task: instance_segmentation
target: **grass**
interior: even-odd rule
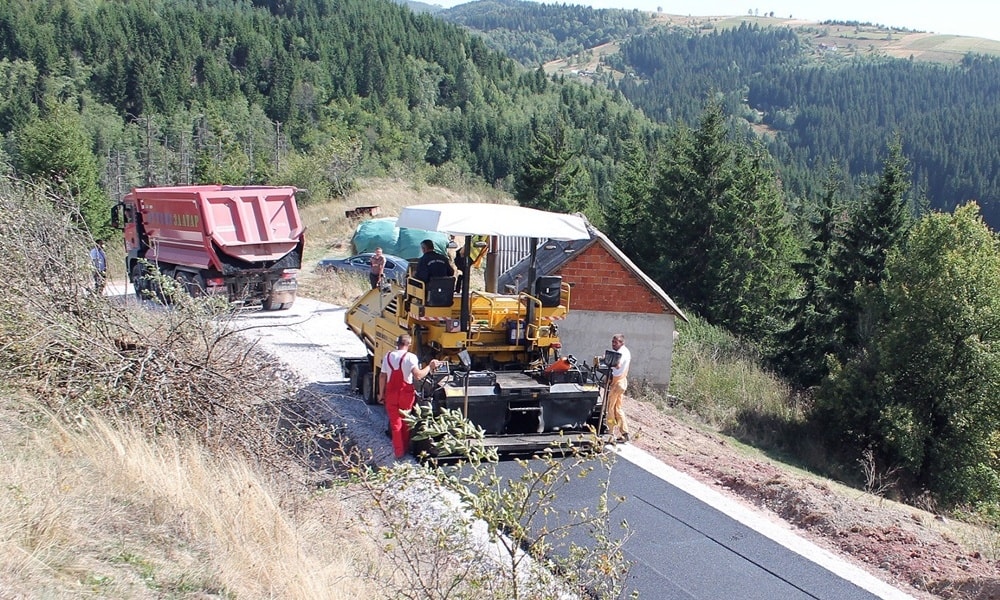
[[[311,497],[295,494],[238,458],[208,455],[197,442],[166,438],[151,439],[134,428],[114,426],[96,415],[71,425],[59,421],[29,401],[6,396],[2,416],[3,443],[0,447],[0,524],[0,587],[15,597],[102,597],[343,598],[376,597],[376,587],[360,575],[358,564],[372,563],[373,548],[346,516],[350,512],[331,494]]]
[[[791,388],[778,377],[762,368],[749,345],[693,316],[689,323],[678,323],[679,335],[674,354],[671,375],[671,392],[674,404],[695,415],[705,423],[724,431],[737,432],[743,431],[752,438],[752,432],[746,430],[746,415],[755,415],[759,418],[791,425],[801,424],[804,418],[802,407],[795,403]]]

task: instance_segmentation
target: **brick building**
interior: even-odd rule
[[[542,241],[536,252],[536,276],[557,275],[571,286],[570,313],[559,329],[565,352],[587,362],[610,348],[611,335],[622,332],[632,355],[630,380],[665,388],[669,384],[677,318],[687,321],[683,313],[663,290],[645,274],[601,232],[590,226],[591,239],[566,242]],[[523,259],[498,277],[498,290],[525,290],[529,259]]]

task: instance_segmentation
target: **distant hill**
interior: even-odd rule
[[[633,9],[595,9],[573,3],[539,2],[531,0],[475,0],[449,8],[411,0],[396,0],[418,12],[430,12],[443,19],[463,26],[484,36],[488,44],[525,64],[548,63],[545,70],[552,71],[562,61],[564,65],[579,60],[575,56],[654,27],[673,27],[704,34],[738,27],[742,24],[791,28],[818,53],[835,52],[845,56],[876,55],[952,64],[957,63],[969,52],[1000,57],[1000,41],[983,38],[932,33],[857,21],[817,21],[769,16],[734,15],[718,16],[679,15]],[[566,67],[568,71],[580,71],[581,64],[571,64]]]
[[[737,28],[744,23],[764,27],[788,27],[797,33],[802,40],[817,51],[835,51],[852,55],[879,55],[933,62],[958,63],[968,52],[1000,56],[1000,41],[964,36],[936,34],[868,23],[837,21],[822,22],[766,16],[733,16],[713,17],[672,15],[657,13],[654,20],[657,24],[681,27],[704,32]]]
[[[414,12],[419,13],[425,12],[430,13],[436,13],[445,9],[442,6],[413,0],[393,0],[397,3],[406,6]]]
[[[580,5],[558,4],[544,4],[522,0],[477,0],[437,12],[436,16],[483,35],[489,45],[528,66],[537,66],[554,58],[574,55],[593,47],[641,33],[654,23],[653,14],[633,9],[595,9]]]

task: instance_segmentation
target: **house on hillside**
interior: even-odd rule
[[[672,356],[676,334],[675,324],[677,319],[688,320],[670,297],[601,232],[590,226],[591,239],[587,240],[542,242],[536,252],[536,276],[561,276],[571,287],[569,316],[558,327],[565,351],[588,363],[596,356],[603,356],[613,334],[622,332],[633,357],[629,380],[666,388],[670,380]],[[524,290],[527,286],[529,259],[525,258],[501,274],[497,281],[497,291]]]

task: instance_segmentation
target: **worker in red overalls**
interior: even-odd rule
[[[379,376],[378,401],[386,406],[394,452],[397,459],[402,458],[409,451],[409,430],[402,418],[401,411],[408,411],[414,406],[415,398],[414,381],[422,379],[431,371],[439,367],[440,361],[432,360],[425,368],[420,368],[417,356],[408,351],[412,341],[410,334],[403,334],[396,339],[396,350],[387,353],[383,359]]]

